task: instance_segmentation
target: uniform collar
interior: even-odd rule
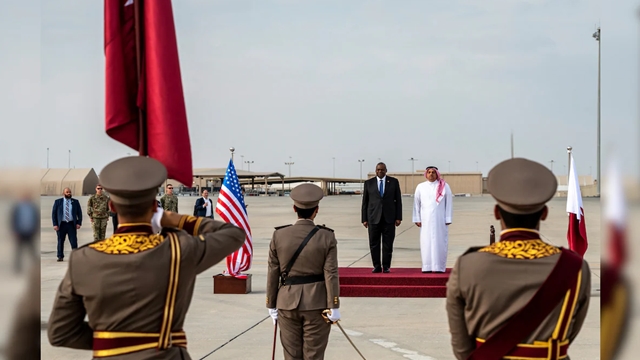
[[[540,235],[539,231],[533,229],[519,228],[511,228],[513,229],[508,229],[501,231],[500,236],[500,241],[505,241],[526,240],[536,240],[540,239]]]
[[[122,223],[124,224],[119,224],[117,229],[115,233],[118,234],[128,233],[129,234],[134,233],[149,234],[153,234],[153,230],[150,223]]]
[[[296,222],[296,224],[308,224],[315,225],[314,221],[309,219],[298,219]]]

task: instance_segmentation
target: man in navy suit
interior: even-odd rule
[[[70,188],[65,188],[63,192],[64,197],[57,199],[54,203],[52,211],[52,217],[53,227],[57,234],[57,261],[60,262],[64,260],[64,241],[67,234],[72,249],[77,249],[77,230],[82,226],[82,210],[79,201],[73,198]]]
[[[194,208],[194,216],[205,217],[214,219],[215,206],[214,208],[213,204],[212,199],[208,197],[208,190],[204,189],[202,192],[202,197],[197,199]]]

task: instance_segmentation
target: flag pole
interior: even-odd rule
[[[570,145],[568,148],[567,146],[568,160],[567,171],[568,169],[567,178],[567,187],[569,184],[569,177],[571,173],[571,158],[572,148]]]
[[[145,85],[142,82],[142,68],[143,46],[143,36],[142,32],[143,18],[142,14],[143,10],[142,3],[143,0],[134,0],[135,33],[136,37],[136,55],[137,67],[138,91],[139,93],[141,87]],[[145,113],[142,108],[138,105],[139,127],[139,156],[148,156],[147,145],[147,125]]]

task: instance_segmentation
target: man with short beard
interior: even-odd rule
[[[52,219],[53,227],[57,234],[57,261],[60,262],[64,260],[64,241],[66,236],[68,235],[70,244],[72,249],[77,249],[77,230],[82,226],[82,210],[79,201],[73,198],[70,188],[66,187],[63,192],[64,197],[55,200],[52,210]]]
[[[436,166],[428,166],[425,172],[426,181],[418,185],[415,191],[414,200],[413,221],[420,229],[420,244],[422,263],[422,272],[427,273],[433,272],[444,273],[446,270],[448,247],[448,227],[452,222],[452,217],[453,213],[452,202],[453,197],[450,187],[442,177]]]

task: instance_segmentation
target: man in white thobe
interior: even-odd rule
[[[427,180],[417,186],[415,193],[414,199],[413,222],[420,228],[420,243],[422,262],[422,272],[426,273],[431,272],[446,272],[446,266],[448,247],[448,227],[452,222],[452,195],[450,187],[444,180],[436,167],[431,166],[426,169],[425,176]]]

